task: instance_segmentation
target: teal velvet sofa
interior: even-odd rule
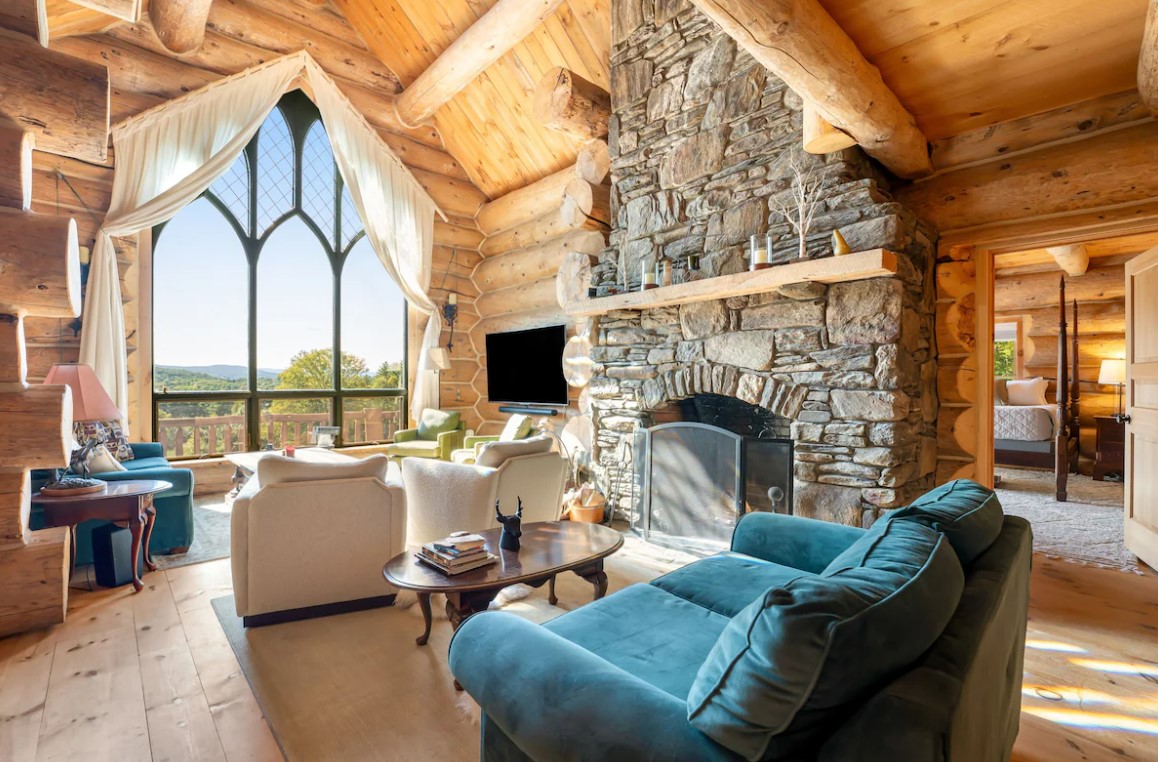
[[[1008,759],[1018,729],[1032,539],[1027,521],[1004,515],[993,492],[963,479],[938,488],[866,530],[773,513],[749,513],[738,523],[729,552],[705,558],[646,584],[633,585],[539,626],[506,612],[482,612],[462,623],[450,645],[450,667],[456,679],[482,707],[481,759],[490,762],[608,760],[818,760],[822,762],[977,762]]]
[[[130,443],[135,458],[121,462],[127,470],[89,474],[93,477],[108,481],[143,480],[159,480],[171,483],[174,487],[154,496],[156,516],[150,543],[150,551],[154,555],[182,552],[190,546],[194,537],[193,504],[194,476],[192,470],[173,467],[164,456],[163,446],[158,443]],[[91,532],[106,521],[86,521],[77,526],[76,564],[92,563]],[[30,517],[30,527],[34,529],[44,528],[43,511],[33,504]],[[51,472],[35,472],[34,490],[50,479]]]

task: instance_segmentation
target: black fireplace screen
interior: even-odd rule
[[[687,421],[663,424],[637,431],[634,451],[636,496],[632,527],[651,542],[706,555],[728,548],[738,517],[749,511],[790,512],[792,503],[792,441],[787,439],[761,439],[746,437],[712,425]]]

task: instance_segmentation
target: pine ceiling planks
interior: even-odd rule
[[[819,0],[880,72],[932,141],[980,127],[1133,88],[1147,0],[1016,0],[902,0],[885,4],[876,0]]]
[[[605,87],[609,86],[610,0],[568,0],[560,9],[436,113],[434,120],[449,151],[457,158],[476,185],[493,199],[538,179],[574,161],[578,146],[574,139],[540,126],[533,116],[532,92],[541,77],[554,66],[564,66]],[[425,0],[399,0],[389,5],[361,0],[334,0],[336,5],[373,51],[406,85],[413,81],[449,45],[494,4],[495,0],[445,0],[436,4]]]

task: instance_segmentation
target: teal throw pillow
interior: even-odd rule
[[[456,430],[459,426],[460,414],[456,411],[451,412],[432,409],[425,409],[422,414],[418,428],[418,438],[427,441],[433,441],[437,439],[438,435]]]
[[[891,514],[890,519],[921,523],[945,534],[956,552],[963,566],[967,567],[993,543],[1001,532],[1004,522],[1004,513],[995,492],[971,480],[960,479],[950,482],[927,493],[906,507]]]
[[[957,607],[964,585],[963,569],[945,537],[921,524],[887,521],[863,536],[820,576],[806,574],[769,590],[739,613],[724,630],[699,671],[687,699],[689,722],[700,731],[747,760],[791,758],[806,754],[854,711],[858,703],[911,666],[939,637]]]

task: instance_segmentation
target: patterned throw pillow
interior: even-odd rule
[[[134,459],[134,454],[127,440],[119,421],[84,421],[74,423],[74,434],[78,442],[82,444],[94,439],[106,446],[111,454],[119,461],[125,461]]]

